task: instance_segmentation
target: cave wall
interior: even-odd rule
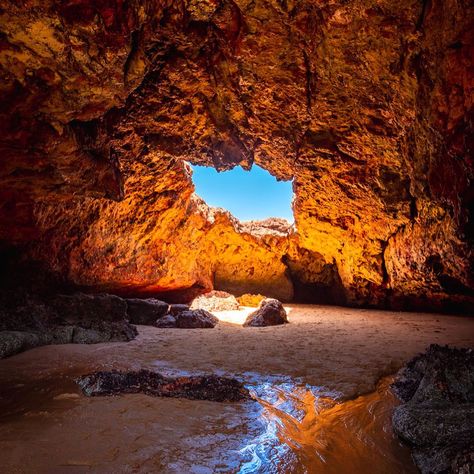
[[[330,287],[334,303],[435,310],[472,308],[474,283],[472,270],[473,86],[473,6],[469,2],[424,0],[393,1],[227,0],[149,1],[27,0],[5,2],[0,9],[0,134],[0,247],[20,247],[25,259],[39,260],[73,283],[95,290],[150,292],[217,287],[237,292],[259,292],[289,300],[298,292],[318,294]],[[239,164],[247,168],[256,162],[280,179],[294,179],[296,232],[275,225],[267,232],[240,224],[225,212],[212,210],[195,197],[186,161],[226,169]]]

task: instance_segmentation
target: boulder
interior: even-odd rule
[[[16,353],[42,345],[53,344],[78,343],[93,343],[115,341],[128,341],[136,337],[137,329],[127,321],[127,304],[123,299],[113,295],[89,295],[81,293],[67,295],[58,295],[54,297],[42,300],[29,297],[3,311],[2,322],[0,329],[0,358],[7,357]]]
[[[203,309],[210,312],[214,311],[239,310],[239,304],[236,298],[232,294],[222,291],[211,291],[201,295],[194,299],[191,305],[190,309]]]
[[[135,298],[133,299],[126,299],[127,307],[127,313],[130,323],[138,325],[154,325],[158,319],[167,314],[169,306],[168,303],[152,298],[144,299]]]
[[[123,321],[127,319],[127,304],[125,300],[117,296],[108,294],[93,294],[76,293],[69,295],[58,295],[49,303],[54,309],[62,322],[71,322],[76,324],[82,322],[89,322],[98,320],[105,321]]]
[[[465,458],[470,456],[472,452],[470,446],[474,437],[474,352],[470,349],[458,349],[431,345],[425,354],[419,355],[409,362],[398,374],[392,388],[396,394],[404,403],[395,409],[392,418],[393,427],[396,434],[412,447],[414,461],[422,473],[439,474],[446,472],[469,473],[461,468],[455,470],[452,466],[465,464]]]
[[[206,400],[220,402],[233,402],[249,400],[251,398],[249,392],[242,383],[233,378],[210,375],[206,376],[193,376],[172,378],[147,370],[142,370],[135,372],[102,371],[81,377],[76,380],[86,396],[100,396],[136,393],[143,393],[151,396],[185,398],[195,400]]]
[[[249,314],[244,324],[244,326],[258,327],[267,326],[279,325],[288,323],[287,314],[281,302],[275,299],[266,298],[261,302],[257,310]]]
[[[202,309],[198,309],[196,310],[192,310],[184,311],[180,313],[175,316],[176,320],[176,327],[181,328],[214,328],[219,321],[214,315]]]
[[[169,308],[168,312],[173,316],[175,316],[184,311],[188,311],[190,309],[189,305],[183,304],[171,304],[170,306],[169,304]]]
[[[176,318],[170,314],[168,314],[163,317],[157,320],[155,324],[156,327],[161,328],[175,328],[176,326]]]

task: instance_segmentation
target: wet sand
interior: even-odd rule
[[[390,411],[396,402],[383,384],[373,393],[378,380],[385,375],[392,374],[410,358],[432,343],[474,347],[474,318],[465,317],[361,310],[334,307],[296,305],[288,308],[290,324],[271,328],[244,328],[240,325],[249,311],[216,313],[222,322],[214,329],[192,330],[139,327],[139,338],[129,343],[51,346],[41,347],[0,361],[0,465],[4,473],[149,472],[177,473],[246,472],[289,472],[356,473],[368,468],[374,473],[415,472],[407,450],[393,437],[390,427]],[[148,368],[168,374],[191,373],[217,373],[241,378],[263,401],[238,404],[221,404],[201,401],[157,399],[141,395],[87,399],[80,394],[73,380],[75,376],[101,369],[124,369]],[[358,394],[374,393],[354,399]]]

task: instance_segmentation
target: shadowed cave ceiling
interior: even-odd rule
[[[97,291],[183,295],[216,287],[237,293],[258,292],[281,299],[409,309],[468,310],[474,307],[472,262],[473,219],[473,4],[463,0],[204,0],[26,0],[4,1],[0,9],[0,244],[4,261],[13,254],[24,262],[36,261],[71,283]],[[210,208],[195,195],[187,162],[224,169],[256,163],[280,179],[293,179],[295,229],[276,219],[258,223],[240,223],[225,211]]]

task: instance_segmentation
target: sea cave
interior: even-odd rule
[[[4,0],[0,6],[0,468],[4,474],[69,473],[175,473],[468,474],[474,472],[474,110],[474,4],[463,0]]]

